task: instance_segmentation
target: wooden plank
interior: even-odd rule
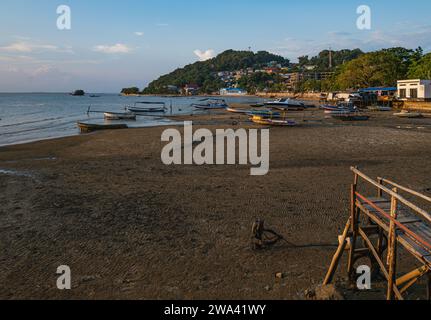
[[[425,200],[431,202],[431,198],[423,194],[411,189],[400,185],[394,182],[387,179],[381,178],[380,177],[380,181],[392,185],[392,186],[409,193]]]
[[[331,283],[335,274],[337,268],[340,260],[342,256],[347,243],[346,239],[348,234],[351,227],[351,219],[349,218],[342,235],[340,244],[333,258],[330,266],[324,281],[322,285],[327,285]]]

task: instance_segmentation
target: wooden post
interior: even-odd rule
[[[335,254],[331,263],[330,267],[324,280],[323,285],[327,285],[331,283],[341,258],[346,246],[346,239],[348,235],[351,226],[351,222],[350,217],[346,225],[341,238],[341,241]]]
[[[350,212],[352,239],[349,251],[349,254],[347,270],[350,280],[353,272],[353,266],[355,259],[355,253],[358,230],[358,227],[356,201],[356,191],[357,187],[356,184],[352,184],[354,185],[351,185],[351,197]],[[357,184],[357,181],[355,177],[355,181]]]
[[[382,198],[383,197],[383,193],[381,188],[377,188],[377,196],[378,198]],[[383,183],[383,178],[380,178],[380,176],[377,180],[377,181],[381,186]]]
[[[387,263],[389,267],[389,271],[387,295],[387,300],[393,300],[394,296],[394,289],[396,273],[397,248],[397,246],[396,223],[393,221],[397,219],[397,204],[398,206],[397,199],[392,195],[391,204],[391,210],[390,214],[393,220],[390,221],[389,238],[388,250]],[[396,187],[392,191],[397,192]]]

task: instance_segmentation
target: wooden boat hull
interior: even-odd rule
[[[420,118],[424,116],[420,113],[410,112],[403,112],[399,113],[396,113],[393,115],[402,118]]]
[[[243,114],[247,114],[251,112],[250,110],[243,109],[239,109],[227,107],[226,110],[227,111],[233,113]]]
[[[275,126],[292,127],[297,125],[297,123],[296,122],[291,120],[275,119],[266,118],[258,116],[254,116],[251,120],[255,123],[257,124],[264,125]]]
[[[166,111],[166,109],[164,108],[142,108],[130,107],[129,106],[128,111],[135,113],[165,113]]]
[[[78,121],[77,125],[81,132],[82,133],[86,133],[103,130],[111,130],[122,129],[126,129],[129,127],[125,124],[91,124],[79,122]]]
[[[108,113],[104,113],[104,115],[105,119],[110,120],[136,120],[136,114],[132,113],[112,113],[106,112]]]
[[[366,121],[370,119],[370,116],[366,115],[355,115],[343,114],[345,115],[340,114],[338,115],[332,115],[333,118],[338,120],[345,121]]]
[[[225,104],[215,105],[206,105],[196,104],[192,104],[191,106],[197,109],[206,110],[210,110],[225,109],[229,106]]]

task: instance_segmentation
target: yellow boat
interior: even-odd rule
[[[252,122],[253,122],[257,124],[275,126],[283,126],[292,127],[297,125],[297,123],[295,121],[286,119],[273,119],[260,116],[254,116],[251,118]]]

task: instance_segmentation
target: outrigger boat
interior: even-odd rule
[[[77,125],[81,132],[82,133],[88,133],[101,130],[107,130],[122,129],[126,129],[129,127],[125,124],[93,124],[87,123],[77,122]]]
[[[251,119],[254,123],[262,125],[279,126],[285,126],[290,127],[297,126],[297,124],[295,121],[286,119],[276,119],[268,118],[260,116],[253,116]]]
[[[402,118],[420,118],[424,116],[420,113],[416,112],[405,111],[401,111],[403,112],[396,113],[393,115]]]
[[[291,99],[287,98],[289,99],[278,99],[274,101],[265,102],[264,105],[267,106],[277,109],[281,110],[292,111],[301,111],[305,109],[305,107],[304,103]]]
[[[133,107],[129,106],[127,108],[128,111],[135,113],[164,113],[167,111],[166,104],[165,102],[136,102]],[[135,106],[138,104],[147,105],[152,105],[152,107],[139,107]]]
[[[370,116],[361,114],[347,113],[346,114],[332,115],[333,118],[338,120],[347,121],[366,121],[370,119]]]
[[[241,109],[228,107],[227,106],[226,111],[233,113],[243,114],[247,114],[251,112],[252,111],[245,109]]]
[[[254,111],[249,111],[247,114],[252,117],[253,116],[259,116],[266,117],[279,118],[281,117],[281,113],[272,111],[270,110],[252,110]]]
[[[191,104],[191,106],[197,109],[207,110],[218,109],[224,109],[229,107],[225,100],[223,99],[218,99],[212,98],[214,99],[205,99],[199,100],[202,102],[207,101],[207,103],[205,103]]]
[[[132,112],[121,113],[109,112],[105,112],[104,114],[104,118],[108,120],[136,120],[136,114]]]

